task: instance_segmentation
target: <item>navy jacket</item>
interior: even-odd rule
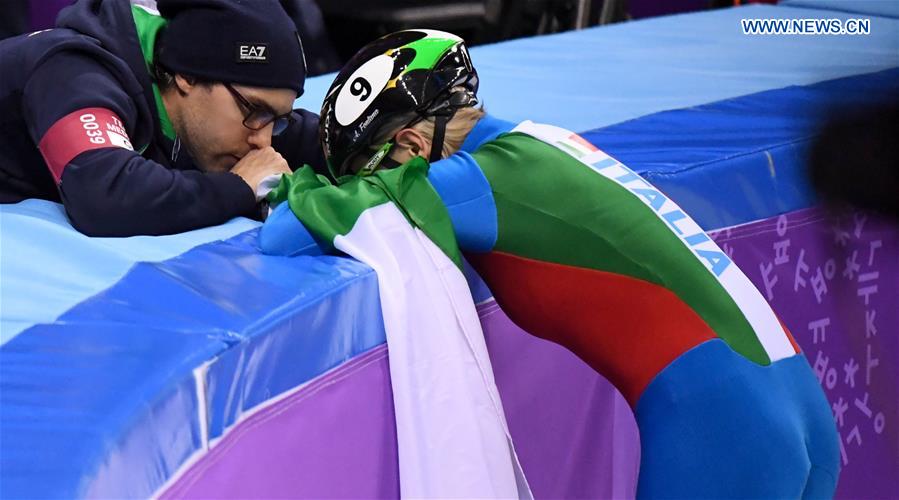
[[[0,203],[14,203],[30,197],[62,202],[74,226],[85,234],[115,236],[174,233],[222,223],[236,216],[253,216],[258,212],[253,192],[241,178],[231,173],[202,173],[184,151],[172,160],[172,142],[161,131],[149,73],[141,51],[129,2],[125,0],[83,0],[61,12],[56,28],[0,41]],[[272,142],[294,169],[307,162],[322,173],[325,169],[318,141],[318,116],[303,110],[295,111],[297,122]]]

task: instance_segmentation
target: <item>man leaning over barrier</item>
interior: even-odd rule
[[[292,103],[303,91],[305,72],[302,48],[294,26],[276,0],[237,2],[230,0],[159,0],[160,13],[129,4],[127,0],[82,0],[61,12],[55,28],[3,40],[0,50],[0,203],[14,203],[31,197],[62,202],[75,228],[89,235],[112,236],[173,233],[222,223],[236,216],[255,216],[260,212],[255,193],[263,177],[290,171],[287,164],[324,166],[317,143],[318,116],[303,110],[292,111]]]
[[[409,193],[419,171],[429,190],[417,189],[415,198],[404,199],[402,190],[391,191],[390,198],[404,207],[411,222],[417,224],[414,210],[426,191],[443,202],[457,242],[510,318],[526,331],[565,346],[614,384],[633,408],[640,433],[641,463],[637,494],[641,497],[708,498],[812,498],[833,496],[839,472],[838,438],[828,403],[809,364],[784,325],[748,279],[687,214],[646,180],[568,130],[527,122],[515,125],[492,117],[476,108],[478,80],[462,40],[448,33],[413,30],[391,34],[368,45],[351,59],[332,85],[322,109],[321,136],[328,164],[341,186],[332,187],[306,169],[285,180],[272,197],[283,201],[264,226],[259,240],[264,251],[289,255],[323,241],[316,219],[338,210],[308,210],[318,192],[360,192],[355,187],[373,177],[399,179]]]

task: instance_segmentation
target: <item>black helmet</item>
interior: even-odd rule
[[[379,129],[393,118],[413,113],[417,115],[407,127],[424,118],[435,116],[436,120],[431,160],[439,159],[442,148],[445,125],[457,109],[477,104],[478,78],[463,40],[455,35],[435,30],[415,29],[389,34],[367,45],[354,55],[344,67],[330,87],[321,110],[320,135],[325,157],[332,175],[336,178],[351,173],[351,160],[358,153],[369,153]],[[363,174],[371,173],[389,152],[392,142],[387,142],[358,173]]]

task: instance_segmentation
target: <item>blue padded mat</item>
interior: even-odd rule
[[[0,345],[4,344],[24,329],[36,323],[51,322],[67,310],[92,295],[101,291],[119,279],[137,262],[156,262],[177,256],[194,247],[207,242],[230,237],[258,226],[257,222],[246,219],[235,219],[226,224],[175,235],[157,237],[141,236],[126,238],[90,238],[79,233],[72,228],[61,205],[37,200],[27,200],[13,205],[0,204],[0,229],[4,238],[0,249],[0,273],[3,277],[0,295],[3,311],[0,315]]]
[[[788,86],[807,85],[827,80],[899,67],[899,19],[872,17],[870,36],[748,36],[741,34],[741,18],[827,18],[848,19],[857,15],[765,5],[749,6],[648,19],[554,35],[516,40],[471,48],[471,57],[481,77],[480,95],[490,114],[512,121],[532,120],[582,132],[666,110],[685,108]],[[318,111],[334,74],[311,78],[297,104]]]
[[[662,112],[583,133],[583,137],[645,177],[671,197],[706,230],[740,224],[807,207],[814,203],[814,195],[806,180],[805,157],[818,129],[828,114],[837,110],[870,107],[889,101],[899,102],[899,68],[870,74],[832,80],[806,86],[792,86],[685,109]]]
[[[62,498],[87,494],[103,496],[150,496],[189,456],[207,446],[247,411],[275,395],[295,387],[385,341],[375,275],[370,268],[354,260],[330,256],[286,258],[262,255],[255,246],[258,230],[247,231],[226,240],[210,241],[164,261],[137,263],[111,286],[70,309],[53,322],[32,326],[0,347],[0,411],[2,472],[0,498]],[[109,239],[95,243],[94,247],[119,249],[130,241]],[[87,278],[96,265],[68,272],[70,279]],[[41,303],[32,287],[18,289],[37,306]],[[41,266],[22,264],[12,273],[18,275]],[[82,260],[76,255],[56,258],[74,265]]]

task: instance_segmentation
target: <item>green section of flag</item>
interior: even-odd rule
[[[311,167],[305,166],[289,176],[283,176],[280,184],[268,196],[269,201],[274,204],[287,201],[294,214],[319,241],[324,242],[334,251],[333,242],[336,236],[349,234],[361,214],[366,210],[385,203],[393,202],[413,226],[418,228],[462,270],[462,261],[447,209],[427,179],[428,163],[422,158],[418,157],[395,169],[380,170],[367,177],[349,177],[339,186],[333,185],[323,176],[315,174]]]
[[[534,259],[626,275],[662,286],[670,290],[688,305],[724,340],[735,350],[757,363],[769,365],[770,359],[751,326],[736,303],[714,276],[663,220],[627,189],[603,176],[559,149],[524,134],[510,133],[484,145],[473,154],[492,187],[497,208],[498,239],[494,250]]]
[[[158,34],[164,28],[167,23],[165,19],[158,15],[154,15],[143,8],[132,4],[132,13],[140,46],[148,71],[152,76],[153,65],[155,54],[155,45]],[[165,107],[158,87],[156,83],[151,83],[162,132],[169,139],[174,140],[176,135]]]

